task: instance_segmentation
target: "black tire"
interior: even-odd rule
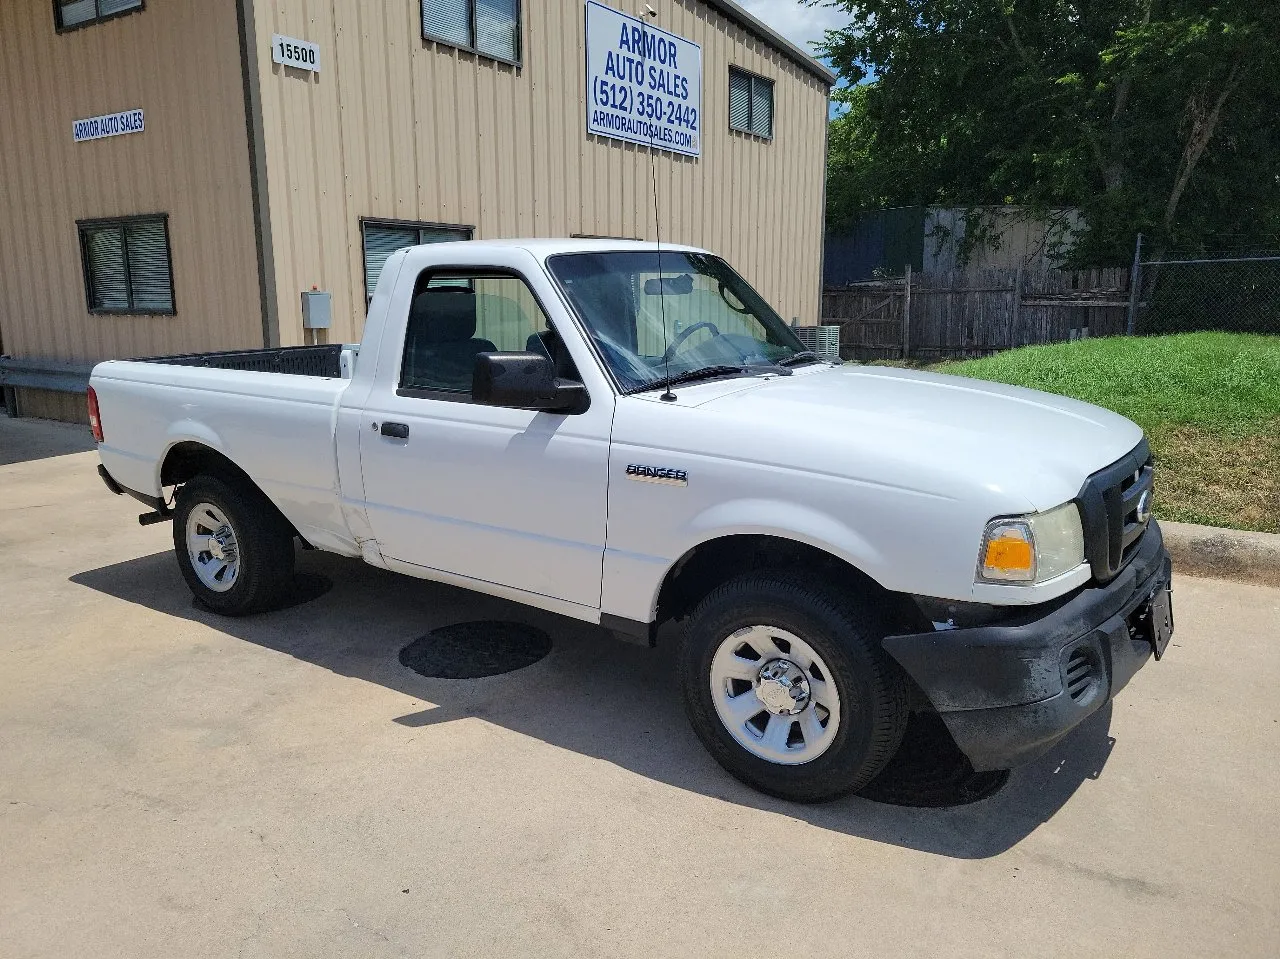
[[[173,537],[176,556],[183,576],[196,598],[213,612],[228,616],[241,616],[269,609],[279,604],[294,572],[294,536],[291,528],[263,493],[246,483],[239,483],[210,475],[199,475],[178,489],[173,520]],[[187,548],[186,535],[187,521],[193,509],[203,503],[212,504],[224,515],[235,536],[240,567],[235,583],[228,591],[218,591],[205,585],[197,574]]]
[[[900,745],[908,719],[907,685],[899,669],[878,646],[884,630],[870,605],[841,595],[836,589],[782,573],[764,572],[741,575],[716,589],[697,606],[686,628],[678,656],[681,688],[689,720],[701,741],[718,763],[739,780],[763,792],[787,800],[809,803],[828,801],[861,789],[885,767]],[[716,712],[710,681],[712,660],[721,642],[739,629],[760,624],[786,630],[810,645],[824,660],[841,700],[841,720],[830,746],[812,761],[786,766],[755,755],[734,740]]]

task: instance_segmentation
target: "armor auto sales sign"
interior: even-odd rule
[[[144,132],[144,113],[142,109],[135,109],[84,119],[73,121],[73,140],[79,142],[134,133]]]
[[[701,46],[596,2],[586,0],[587,132],[693,156],[701,156]]]

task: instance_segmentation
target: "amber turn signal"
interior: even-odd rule
[[[981,580],[999,582],[1032,582],[1035,578],[1035,552],[1031,529],[1026,522],[1018,520],[993,521],[988,527],[982,549],[979,576]]]

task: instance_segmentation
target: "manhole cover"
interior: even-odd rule
[[[989,797],[1003,787],[1009,776],[1009,771],[977,772],[951,739],[941,718],[934,714],[913,714],[899,751],[881,773],[857,794],[876,802],[909,807],[935,808],[967,804]]]
[[[332,581],[323,575],[307,572],[296,572],[276,603],[268,608],[258,611],[262,613],[279,612],[314,600],[327,593],[333,586]],[[213,612],[198,598],[193,598],[192,607],[203,612]]]
[[[551,639],[542,631],[520,623],[490,621],[461,623],[439,628],[405,646],[400,653],[401,664],[424,676],[436,678],[463,679],[491,676],[513,671],[531,665],[546,656],[552,646]]]

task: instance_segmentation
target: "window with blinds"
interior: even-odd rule
[[[390,255],[400,249],[414,245],[472,239],[471,227],[392,221],[362,220],[366,293],[366,304],[371,300],[384,264]]]
[[[520,0],[421,0],[423,38],[446,43],[506,62],[517,63],[520,57]]]
[[[85,25],[110,18],[120,14],[142,9],[144,5],[143,0],[57,0],[54,5],[56,25],[59,29],[66,29]]]
[[[731,128],[766,138],[773,137],[774,87],[773,81],[747,72],[731,66],[729,72],[730,89],[729,100]]]
[[[172,272],[166,214],[113,219],[79,221],[78,226],[82,252],[88,310],[93,313],[142,314],[175,314]]]

